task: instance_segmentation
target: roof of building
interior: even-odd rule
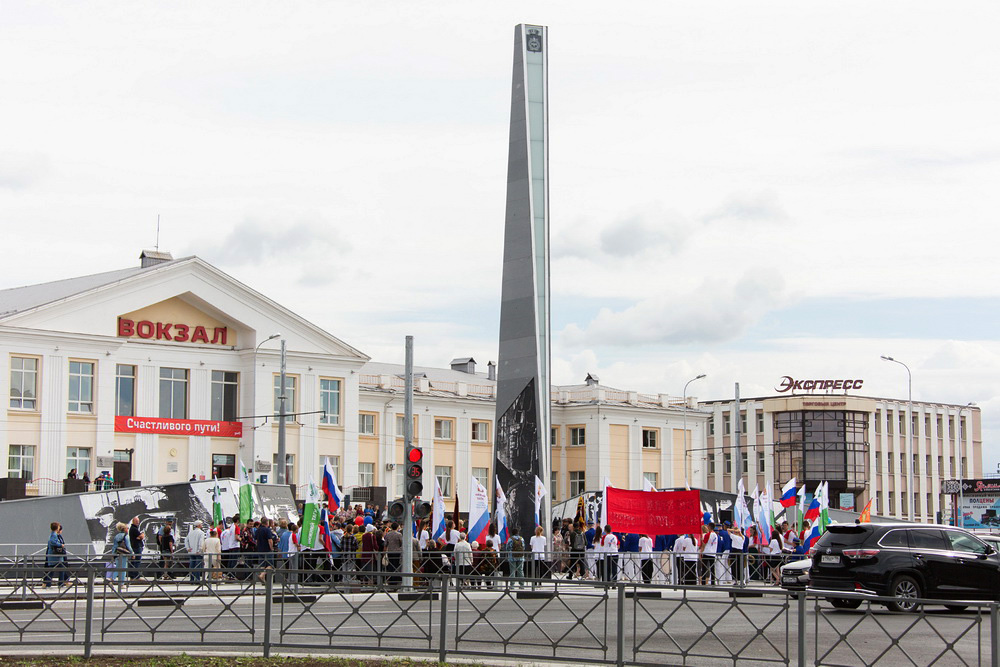
[[[0,290],[0,318],[56,302],[90,290],[117,283],[142,273],[155,271],[161,268],[190,258],[181,258],[176,260],[166,261],[147,267],[134,267],[37,284]]]
[[[489,380],[487,373],[478,373],[472,374],[447,368],[422,367],[414,366],[414,376],[423,375],[432,381],[451,382],[463,382],[479,384],[494,384],[496,381]],[[395,364],[373,361],[369,361],[362,366],[360,373],[372,375],[394,375],[402,377],[405,373],[405,367],[401,364]]]

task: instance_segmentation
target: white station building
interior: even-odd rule
[[[28,478],[27,494],[57,495],[69,469],[91,475],[111,470],[116,483],[155,484],[236,476],[240,459],[259,481],[275,482],[280,344],[286,343],[286,414],[286,481],[299,487],[319,477],[323,463],[332,464],[339,484],[360,499],[371,487],[385,487],[390,499],[401,495],[403,479],[403,367],[377,361],[198,258],[145,251],[138,267],[0,291],[0,381],[9,400],[0,435],[7,459],[6,477]],[[640,489],[645,479],[657,487],[733,491],[741,475],[749,488],[771,482],[776,492],[791,475],[811,483],[828,479],[840,499],[860,507],[872,497],[878,514],[929,521],[951,509],[940,485],[947,478],[979,476],[983,468],[978,408],[849,395],[807,394],[744,399],[737,410],[732,401],[697,401],[610,388],[591,375],[580,385],[552,386],[552,474],[549,492],[555,503],[598,488],[606,476],[615,487]],[[413,438],[424,450],[425,489],[437,478],[447,498],[469,499],[474,478],[488,488],[492,479],[496,384],[491,363],[483,373],[472,358],[457,358],[449,368],[416,368]]]

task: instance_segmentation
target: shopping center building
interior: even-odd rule
[[[403,367],[379,362],[196,257],[173,259],[167,254],[146,251],[138,267],[0,291],[0,359],[9,366],[0,374],[10,401],[0,431],[7,453],[7,477],[29,478],[28,494],[60,494],[66,472],[75,468],[79,475],[111,471],[116,483],[157,484],[235,475],[241,459],[260,481],[276,481],[280,342],[286,342],[286,414],[286,481],[299,486],[318,476],[322,464],[330,463],[345,490],[384,486],[393,498],[402,487]],[[644,477],[659,487],[684,486],[684,426],[689,430],[689,448],[704,442],[708,414],[676,398],[608,388],[589,375],[581,385],[552,387],[552,498],[557,501],[598,486],[605,476],[617,487],[641,488]],[[486,484],[492,478],[496,383],[491,365],[479,369],[474,358],[457,358],[449,368],[417,368],[414,405],[415,439],[425,450],[425,489],[436,476],[448,498],[468,498],[473,476]]]
[[[873,514],[918,521],[950,521],[953,509],[951,497],[941,492],[943,480],[981,477],[982,469],[981,412],[971,404],[960,405],[862,396],[863,380],[809,380],[796,384],[783,378],[777,380],[776,390],[787,389],[786,395],[740,399],[737,412],[735,400],[708,401],[699,406],[712,412],[704,451],[691,451],[693,467],[705,469],[707,488],[734,492],[740,474],[746,481],[748,490],[771,481],[777,487],[794,476],[811,493],[820,481],[829,481],[832,507],[859,511],[873,497]]]

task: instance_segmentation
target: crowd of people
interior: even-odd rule
[[[526,585],[526,580],[554,578],[694,585],[724,585],[754,580],[777,585],[780,581],[780,564],[806,556],[802,541],[810,526],[799,532],[784,522],[765,540],[757,538],[755,525],[744,531],[727,520],[719,526],[707,519],[698,534],[648,535],[615,533],[609,525],[601,529],[592,521],[565,519],[554,522],[550,542],[539,525],[530,537],[512,529],[505,540],[491,524],[484,539],[470,540],[463,521],[448,520],[442,534],[434,536],[429,519],[412,529],[413,573],[430,575],[457,574],[468,586],[492,586],[503,580]],[[386,520],[380,506],[358,505],[329,514],[316,549],[302,549],[299,538],[300,525],[293,521],[262,518],[241,523],[238,515],[219,525],[205,527],[200,520],[189,526],[182,540],[171,520],[166,522],[149,538],[142,530],[139,518],[116,526],[109,548],[108,577],[119,585],[149,579],[186,579],[198,585],[262,577],[268,568],[310,573],[309,578],[370,584],[399,585],[405,532],[398,522]],[[59,524],[54,522],[46,550],[46,585],[67,583],[66,552]],[[425,583],[440,579],[432,576]]]

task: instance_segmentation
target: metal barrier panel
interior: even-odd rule
[[[706,596],[704,587],[657,587],[633,585],[626,588],[626,595],[631,595],[631,620],[627,643],[631,648],[626,661],[635,664],[669,664],[702,665],[736,664],[745,665],[768,664],[791,664],[796,662],[792,647],[798,631],[798,624],[793,624],[792,599],[783,591],[761,591],[756,597]]]
[[[811,601],[813,658],[816,664],[852,666],[859,664],[954,665],[972,665],[997,664],[999,657],[991,644],[997,639],[991,620],[996,614],[996,603],[964,602],[953,610],[943,607],[943,600],[914,600],[920,607],[914,612],[898,612],[889,610],[884,603],[891,602],[891,598],[873,598],[847,593],[841,598],[848,606],[859,605],[854,609],[832,607],[824,597],[813,597]]]
[[[617,588],[604,582],[533,579],[512,579],[461,575],[454,577],[455,584],[450,589],[449,600],[454,630],[447,643],[448,651],[459,655],[508,659],[550,659],[579,662],[604,662],[619,657],[614,642],[621,626],[616,616],[612,593]]]

